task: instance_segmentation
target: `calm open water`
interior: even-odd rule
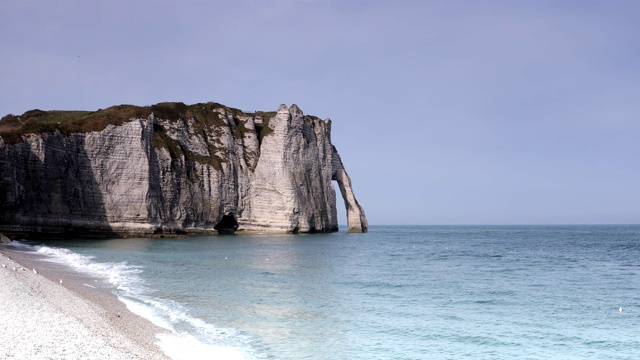
[[[372,226],[368,234],[270,235],[248,235],[197,237],[186,239],[126,239],[48,242],[35,248],[48,260],[64,263],[104,279],[132,310],[169,329],[173,333],[159,338],[159,344],[173,359],[597,359],[640,359],[640,225],[626,226]]]

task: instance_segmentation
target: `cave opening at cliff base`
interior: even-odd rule
[[[239,226],[234,214],[229,214],[223,216],[219,222],[213,228],[218,231],[219,234],[234,234],[236,230],[237,230]]]

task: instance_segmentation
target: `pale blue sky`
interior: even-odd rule
[[[0,114],[19,114],[34,108],[93,110],[123,103],[147,105],[163,101],[201,102],[214,101],[249,111],[277,109],[279,104],[298,104],[305,113],[333,119],[333,139],[352,178],[356,194],[372,224],[539,224],[640,223],[640,1],[344,1],[54,1],[2,0],[0,8]]]

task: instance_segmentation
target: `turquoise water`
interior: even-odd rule
[[[42,256],[103,278],[132,310],[169,329],[173,334],[158,339],[161,347],[174,358],[291,359],[640,359],[640,226],[620,226],[372,226],[368,234],[276,235],[246,235],[203,237],[187,239],[125,239],[78,241],[53,241],[37,247]]]

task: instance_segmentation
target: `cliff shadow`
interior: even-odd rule
[[[149,168],[149,173],[146,196],[147,212],[147,221],[156,226],[153,234],[161,234],[163,231],[163,225],[166,219],[165,204],[161,184],[161,172],[159,160],[156,151],[153,140],[153,136],[157,133],[161,133],[165,131],[160,124],[156,123],[154,118],[151,118],[143,131],[141,140],[146,154]],[[172,160],[172,170],[173,168],[173,158]]]
[[[90,160],[85,149],[85,140],[83,134],[73,134],[67,137],[58,133],[41,135],[41,143],[35,144],[37,153],[25,142],[10,147],[8,160],[14,186],[10,189],[7,197],[13,201],[4,202],[2,212],[8,211],[13,215],[3,219],[1,226],[8,232],[23,238],[38,239],[92,237],[114,237],[119,235],[113,232],[108,220],[101,189],[95,177]]]

